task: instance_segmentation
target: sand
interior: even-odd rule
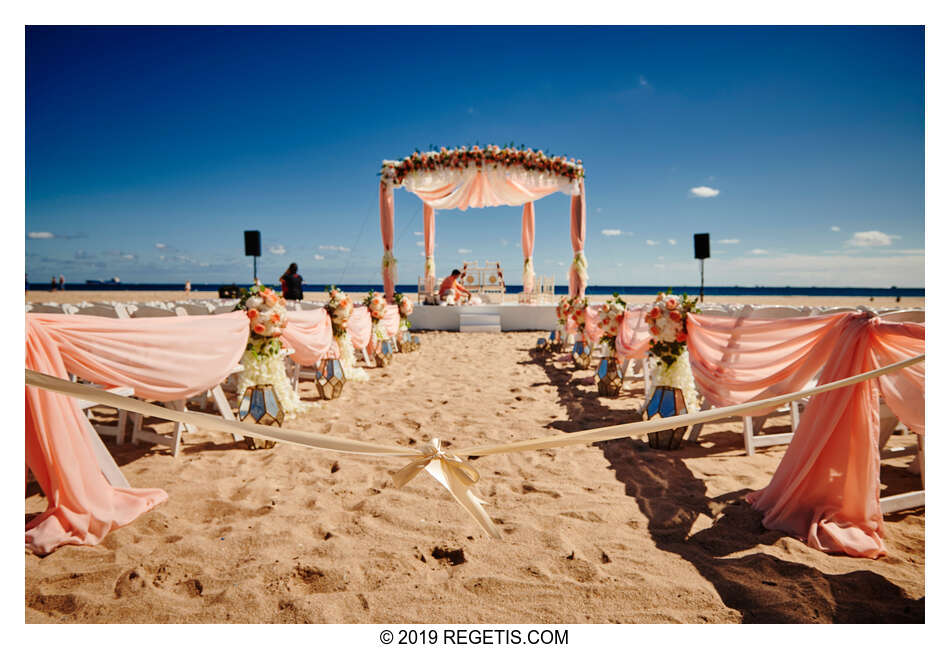
[[[650,450],[645,441],[624,439],[598,444],[475,459],[488,509],[503,533],[500,542],[486,536],[439,484],[423,474],[399,490],[389,480],[401,460],[344,455],[281,444],[271,450],[249,451],[226,435],[205,431],[187,434],[178,459],[161,447],[107,444],[133,486],[164,488],[170,500],[92,547],[64,547],[43,558],[25,553],[25,618],[27,622],[307,622],[372,623],[921,622],[924,617],[924,509],[886,516],[887,558],[872,560],[827,555],[781,533],[767,530],[742,496],[767,484],[786,448],[778,445],[745,457],[738,420],[706,426],[699,442],[674,452]],[[637,420],[643,383],[629,380],[620,398],[599,398],[590,371],[574,371],[565,356],[544,359],[531,354],[537,333],[468,334],[428,332],[419,352],[398,356],[388,368],[369,369],[369,383],[348,383],[339,401],[318,402],[312,384],[305,382],[301,395],[316,406],[284,426],[411,447],[435,436],[455,446],[514,440]],[[920,488],[908,457],[885,461],[882,473],[883,495]],[[27,521],[45,509],[46,501],[33,484],[24,502]],[[787,415],[768,419],[769,433],[788,425]],[[913,444],[911,435],[898,435],[893,443]],[[156,430],[168,430],[172,424],[151,421]]]

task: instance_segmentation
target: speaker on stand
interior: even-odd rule
[[[695,258],[700,260],[701,277],[700,292],[700,302],[702,302],[704,297],[704,260],[710,257],[709,237],[709,233],[698,233],[694,235],[694,254]]]
[[[261,254],[261,242],[260,231],[244,231],[245,255],[254,257],[254,280],[258,279],[257,268],[257,259]]]

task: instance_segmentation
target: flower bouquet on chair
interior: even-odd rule
[[[347,324],[353,312],[354,304],[345,292],[335,286],[327,286],[328,300],[324,307],[331,319],[333,335],[339,349],[340,361],[346,380],[360,382],[369,380],[369,376],[363,368],[357,367],[354,349],[347,330]]]
[[[369,312],[372,322],[374,346],[374,357],[378,367],[384,367],[391,362],[393,354],[392,345],[382,328],[381,320],[384,316],[387,303],[383,295],[370,290],[363,301]]]
[[[687,346],[687,313],[696,312],[696,300],[688,298],[685,294],[681,297],[659,293],[651,309],[646,316],[646,321],[650,328],[651,336],[648,364],[653,390],[644,407],[645,420],[696,412],[700,409],[699,397],[690,367]],[[678,449],[689,428],[684,426],[648,434],[650,447],[668,450]]]
[[[586,369],[590,367],[591,353],[590,343],[586,340],[585,332],[588,302],[587,298],[578,296],[572,299],[570,316],[572,320],[576,325],[577,333],[572,351],[572,357],[575,369]]]
[[[626,309],[626,302],[615,292],[613,297],[607,300],[598,310],[598,326],[602,333],[600,343],[606,347],[607,355],[601,359],[596,372],[599,396],[614,397],[619,396],[622,387],[623,377],[616,356],[616,338],[619,333]]]
[[[305,409],[304,405],[290,383],[283,360],[285,354],[279,339],[287,323],[286,302],[271,289],[266,287],[255,286],[243,291],[235,310],[244,310],[248,318],[249,326],[248,342],[240,363],[244,368],[238,377],[239,415],[240,420],[250,419],[257,423],[282,423],[284,416],[293,416]],[[274,446],[274,441],[245,437],[250,448],[269,448]]]
[[[415,350],[409,330],[412,324],[407,317],[413,313],[413,305],[411,299],[407,296],[401,293],[395,293],[394,298],[394,303],[398,306],[400,317],[400,325],[396,340],[400,353],[406,353]]]

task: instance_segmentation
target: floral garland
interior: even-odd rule
[[[357,367],[355,353],[346,327],[354,307],[353,302],[345,292],[331,284],[326,290],[329,298],[325,308],[331,319],[333,334],[340,352],[340,359],[346,379],[350,381],[360,382],[369,380],[369,375],[361,368]]]
[[[409,329],[411,326],[408,316],[412,314],[413,310],[413,305],[411,299],[407,296],[398,292],[394,294],[394,303],[398,306],[400,317],[400,329]]]
[[[384,316],[385,310],[387,303],[385,297],[381,294],[377,293],[371,289],[367,294],[363,301],[369,312],[373,323],[373,330],[375,337],[379,340],[386,340],[387,338],[380,325],[380,322]]]
[[[570,317],[576,325],[578,332],[582,339],[585,339],[585,328],[588,303],[587,297],[574,297],[571,303]]]
[[[619,332],[626,310],[626,302],[615,292],[612,298],[608,299],[604,304],[600,306],[597,314],[598,320],[598,326],[602,333],[600,343],[606,345],[612,356],[616,351],[616,338]]]
[[[563,156],[548,156],[544,152],[522,147],[516,148],[511,145],[503,148],[496,145],[488,145],[483,149],[476,145],[470,148],[464,147],[449,149],[443,147],[439,150],[422,153],[418,151],[400,161],[383,161],[381,175],[384,180],[396,186],[401,185],[407,176],[414,172],[429,172],[445,170],[460,170],[473,166],[479,169],[490,166],[496,170],[499,166],[505,168],[520,167],[527,171],[536,171],[564,177],[574,182],[585,176],[581,160],[569,159]]]
[[[698,312],[695,299],[689,299],[685,293],[681,298],[663,293],[659,293],[651,310],[645,316],[651,335],[649,360],[652,384],[656,386],[669,386],[678,388],[682,391],[688,412],[698,412],[701,407],[699,396],[690,366],[687,344],[687,313]]]
[[[286,416],[292,417],[305,409],[305,405],[291,386],[283,360],[284,355],[279,338],[287,324],[286,301],[268,287],[253,286],[249,289],[242,289],[241,297],[234,310],[244,310],[249,320],[249,339],[241,361],[243,369],[238,378],[237,395],[242,395],[249,386],[271,384]]]

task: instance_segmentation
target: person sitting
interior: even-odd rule
[[[439,292],[439,296],[440,300],[444,300],[449,295],[453,296],[455,304],[458,304],[463,293],[470,299],[472,294],[460,284],[458,280],[461,274],[458,269],[454,269],[451,274],[442,281]]]
[[[297,273],[298,267],[296,263],[291,263],[286,272],[282,275],[280,279],[283,297],[287,300],[303,300],[302,281],[302,277]]]

